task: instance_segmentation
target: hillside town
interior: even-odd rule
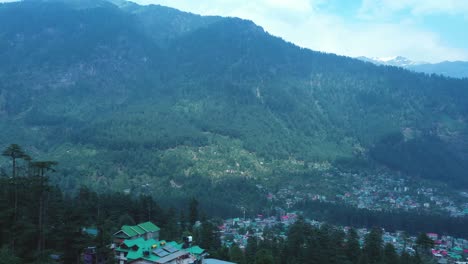
[[[324,182],[327,182],[327,186],[319,189],[312,183],[289,185],[274,191],[269,191],[261,185],[258,185],[259,190],[265,191],[267,199],[284,208],[291,208],[295,205],[308,201],[315,201],[338,204],[343,203],[354,207],[376,211],[384,211],[395,210],[425,212],[433,214],[435,213],[452,217],[459,217],[468,216],[468,191],[461,191],[455,192],[447,190],[445,186],[427,186],[416,181],[404,178],[392,177],[385,174],[374,174],[366,176],[350,173],[330,170],[322,172],[322,178]]]
[[[160,240],[160,228],[150,221],[132,226],[124,224],[120,230],[113,234],[113,239],[110,249],[114,252],[115,260],[120,264],[228,264],[233,262],[210,258],[206,250],[197,245],[192,236],[184,236],[181,242]],[[287,239],[287,230],[301,215],[297,212],[290,212],[278,217],[266,217],[259,215],[255,218],[232,218],[223,220],[222,224],[217,227],[219,237],[223,246],[229,248],[236,245],[245,252],[249,239],[255,237],[257,242],[275,238],[282,239]],[[433,260],[440,264],[463,264],[468,263],[468,240],[461,238],[433,233],[426,233],[427,237],[433,241],[433,246],[430,250]],[[382,230],[383,244],[391,243],[399,254],[405,252],[411,255],[416,253],[417,236],[408,235],[405,231],[390,232]],[[83,263],[89,264],[100,263],[106,263],[106,259],[100,258],[94,247],[90,246],[84,252],[82,256]],[[371,230],[364,228],[355,229],[359,237],[359,243],[362,248],[366,237]],[[326,223],[309,219],[305,221],[315,227],[319,228]],[[352,228],[347,226],[335,226],[346,233]],[[87,233],[97,236],[96,230],[90,232],[87,228]],[[202,223],[198,222],[194,225],[199,227]]]
[[[298,213],[287,213],[279,218],[275,217],[264,217],[261,215],[253,219],[234,218],[225,220],[222,225],[218,227],[223,244],[229,247],[236,244],[244,250],[247,246],[249,237],[255,237],[260,241],[268,239],[271,235],[285,239],[287,228],[296,221],[299,215]],[[432,256],[439,264],[453,263],[460,264],[468,263],[468,240],[451,236],[441,235],[434,233],[427,233],[427,236],[434,242],[434,246],[431,250]],[[404,251],[410,254],[415,254],[415,248],[417,237],[408,235],[405,231],[389,232],[383,230],[383,244],[391,243],[394,247],[399,255]],[[371,230],[365,228],[356,229],[359,236],[359,242],[362,248],[365,238]],[[307,219],[306,221],[315,227],[319,227],[325,223]],[[351,227],[337,227],[347,233]]]

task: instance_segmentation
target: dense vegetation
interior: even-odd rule
[[[302,49],[270,35],[252,22],[234,18],[202,17],[159,6],[144,6],[116,1],[117,5],[104,1],[37,1],[0,4],[0,142],[19,142],[30,153],[59,161],[65,169],[60,175],[51,177],[51,182],[58,185],[68,193],[76,193],[82,183],[94,190],[145,193],[173,205],[195,195],[207,208],[215,209],[222,215],[231,215],[244,205],[259,209],[264,201],[254,192],[256,183],[273,181],[278,171],[287,172],[292,163],[343,160],[362,160],[358,167],[387,166],[392,170],[446,182],[461,188],[468,186],[468,182],[462,174],[467,168],[467,115],[468,81],[414,73],[394,67],[377,66],[349,58]],[[395,145],[387,138],[401,133],[400,143]],[[2,169],[7,170],[9,164],[3,162]],[[215,201],[209,197],[221,197]]]
[[[230,248],[222,247],[217,229],[218,220],[207,220],[207,216],[199,210],[198,200],[193,198],[177,209],[160,207],[150,196],[143,195],[135,197],[120,193],[99,194],[82,186],[76,196],[65,195],[60,189],[49,184],[47,176],[57,163],[53,161],[36,161],[22,150],[20,146],[13,144],[3,151],[2,155],[13,160],[11,177],[0,177],[0,263],[53,263],[51,256],[59,256],[62,263],[80,263],[81,254],[88,246],[96,246],[97,252],[101,259],[107,259],[106,263],[113,263],[113,253],[108,247],[112,240],[112,234],[125,224],[132,225],[139,222],[152,221],[162,228],[161,237],[167,240],[175,240],[180,241],[183,235],[193,235],[196,243],[208,251],[210,256],[233,261],[240,264],[281,263],[361,263],[365,264],[384,263],[421,263],[429,247],[427,243],[418,243],[418,252],[414,257],[405,252],[399,256],[392,245],[383,245],[381,230],[375,229],[368,235],[361,250],[358,237],[354,230],[349,231],[347,236],[342,230],[325,225],[318,229],[306,223],[302,217],[287,230],[287,238],[283,239],[277,235],[285,229],[281,225],[265,231],[264,240],[260,241],[253,237],[249,238],[248,245],[243,253],[236,244]],[[98,232],[96,236],[84,232],[86,227],[95,227]],[[194,225],[198,219],[202,219],[201,226]]]
[[[405,250],[401,255],[396,253],[395,247],[391,244],[384,244],[382,237],[382,230],[375,228],[367,235],[361,248],[359,238],[355,230],[351,229],[347,234],[341,230],[327,225],[323,225],[319,228],[310,225],[301,218],[296,222],[290,226],[287,232],[287,239],[283,240],[275,237],[273,231],[267,232],[262,242],[250,237],[244,254],[235,246],[229,250],[229,259],[236,263],[245,264],[257,264],[282,263],[293,264],[298,263],[317,264],[326,263],[355,264],[359,263],[366,264],[389,263],[387,264],[420,263],[431,263],[427,253],[430,248],[432,240],[428,239],[426,235],[421,235],[417,242],[418,253],[411,257]]]
[[[59,255],[64,263],[80,263],[81,254],[87,246],[96,246],[99,253],[106,256],[112,264],[112,253],[108,247],[112,240],[111,235],[123,225],[128,224],[132,225],[141,222],[152,221],[162,228],[161,236],[168,240],[181,240],[183,232],[192,232],[197,235],[201,245],[205,246],[209,249],[211,245],[207,244],[212,233],[206,228],[215,228],[205,220],[207,219],[198,213],[198,204],[195,198],[176,209],[172,207],[161,207],[150,197],[146,195],[134,197],[121,193],[105,193],[99,194],[85,187],[81,187],[75,196],[71,196],[63,193],[59,188],[52,185],[48,182],[48,175],[54,171],[53,167],[57,165],[54,161],[35,161],[23,151],[20,146],[14,144],[4,150],[3,155],[13,160],[16,166],[12,166],[12,173],[5,177],[0,178],[0,263],[51,263],[50,255]],[[199,231],[192,230],[192,225],[199,219],[204,219],[204,227]],[[94,236],[86,233],[82,229],[91,227],[98,229],[98,235]]]

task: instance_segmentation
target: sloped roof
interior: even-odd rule
[[[114,236],[118,236],[118,235],[123,232],[126,236],[131,237],[141,235],[143,235],[149,232],[156,232],[160,230],[160,228],[151,222],[145,222],[137,225],[132,226],[126,225],[122,226],[121,230],[115,233]],[[124,236],[123,236],[124,239],[126,237]],[[118,237],[123,237],[121,236],[120,236]]]
[[[149,246],[150,247],[153,245],[158,243],[159,242],[153,239],[147,240],[141,237],[139,238],[128,240],[124,240],[123,244],[130,248],[134,246],[136,246],[140,248],[147,247]]]
[[[165,242],[163,241],[157,241],[153,239],[145,240],[145,239],[141,237],[135,239],[125,240],[124,239],[123,244],[127,246],[130,249],[123,249],[120,247],[115,250],[117,251],[121,251],[128,252],[127,257],[127,259],[133,261],[133,260],[142,259],[148,260],[153,262],[157,262],[155,261],[161,258],[151,253],[146,256],[144,255],[144,251],[148,251],[151,252],[153,246],[161,247],[160,246],[161,242]],[[137,246],[137,250],[135,250],[131,249],[135,246]]]
[[[160,230],[160,228],[151,222],[147,222],[139,224],[138,225],[138,226],[147,232],[155,232]]]
[[[197,255],[201,255],[205,250],[201,248],[198,246],[194,246],[184,249],[192,254]],[[182,251],[183,243],[178,244],[175,242],[168,242],[168,244],[169,244],[176,248]]]
[[[205,250],[201,248],[198,246],[194,246],[192,247],[191,247],[187,249],[186,250],[191,253],[195,255],[199,255],[203,253]]]
[[[126,225],[122,226],[121,230],[130,237],[132,237],[137,235],[141,235],[145,233],[144,230],[143,230],[137,226],[129,226]]]

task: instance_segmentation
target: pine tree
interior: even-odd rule
[[[357,264],[359,262],[360,254],[361,256],[361,251],[359,241],[359,237],[355,229],[351,228],[348,232],[347,236],[346,249],[346,255],[349,261],[353,264]]]
[[[312,236],[312,227],[307,223],[306,223],[304,217],[300,216],[295,223],[290,226],[288,232],[287,244],[286,249],[287,254],[291,259],[291,261],[296,262],[303,262],[306,257],[304,257],[312,252],[305,248],[306,244],[310,244],[310,241],[308,241]],[[321,246],[321,242],[315,245],[317,246]],[[318,257],[320,262],[320,256],[316,256]],[[313,246],[314,250],[318,247],[314,247]]]
[[[198,201],[194,198],[192,198],[189,205],[189,217],[190,229],[191,229],[198,219],[199,216],[198,211]]]
[[[97,227],[98,233],[95,239],[96,247],[96,254],[98,258],[101,258],[107,260],[112,260],[114,256],[114,255],[113,251],[109,248],[109,244],[112,238],[111,233],[110,231],[112,227],[112,223],[103,219],[99,219],[97,223]]]
[[[200,236],[200,246],[205,249],[209,251],[214,252],[218,250],[221,246],[221,242],[218,235],[217,231],[218,231],[216,226],[212,223],[208,221],[204,221],[202,224],[201,229]]]
[[[22,263],[21,259],[14,255],[8,248],[4,246],[0,250],[0,264],[18,264]]]
[[[379,263],[382,257],[382,247],[383,243],[382,236],[382,232],[381,230],[377,228],[373,228],[366,237],[364,247],[364,255],[365,253],[370,264],[374,264]]]
[[[417,249],[421,251],[421,253],[425,254],[429,254],[430,249],[434,246],[434,241],[428,237],[426,233],[420,233],[416,241]]]
[[[230,248],[229,256],[230,254],[230,261],[231,261],[238,264],[245,264],[245,258],[244,254],[240,248],[236,245],[235,245]]]
[[[47,200],[45,196],[47,192],[48,187],[47,182],[47,178],[45,174],[48,171],[54,171],[56,170],[52,167],[57,165],[58,163],[54,161],[37,161],[31,163],[32,168],[34,168],[37,172],[35,179],[37,183],[38,201],[39,204],[38,209],[38,229],[37,252],[41,256],[45,246],[44,226],[46,204]]]
[[[12,177],[14,178],[17,176],[16,173],[17,168],[16,163],[17,159],[21,159],[27,157],[28,157],[21,147],[17,144],[12,144],[9,146],[2,152],[2,156],[8,157],[11,158],[12,162]]]
[[[162,229],[161,233],[161,237],[165,238],[167,240],[175,240],[180,239],[181,232],[179,230],[177,223],[177,218],[175,208],[171,207],[170,207],[166,214],[165,219],[165,223]]]
[[[256,237],[252,236],[250,237],[249,237],[247,241],[247,245],[245,251],[245,256],[246,262],[247,264],[251,264],[255,263],[255,255],[257,251],[258,247],[258,242]]]
[[[273,257],[271,252],[265,249],[261,249],[255,253],[255,264],[273,264],[274,262]]]
[[[403,252],[401,253],[403,254],[401,254],[399,263],[402,264],[411,264],[412,262],[411,256],[405,251]]]
[[[11,158],[12,162],[12,179],[14,187],[14,210],[13,215],[14,217],[13,226],[16,230],[18,215],[18,182],[19,182],[16,176],[17,172],[17,159],[21,159],[24,158],[28,159],[30,158],[23,150],[18,144],[11,144],[2,152],[2,156]],[[16,234],[14,229],[13,236],[11,240],[12,251],[14,252],[15,248]]]
[[[398,264],[399,260],[398,254],[397,254],[394,246],[392,245],[394,244],[387,243],[384,248],[384,253],[383,257],[384,261],[385,264]]]

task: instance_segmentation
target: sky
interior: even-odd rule
[[[159,4],[202,15],[215,15],[239,17],[251,20],[262,27],[271,34],[306,48],[348,56],[389,57],[400,55],[416,61],[433,62],[461,60],[468,61],[468,0],[133,0],[140,4]]]
[[[262,27],[272,35],[278,36],[299,46],[321,51],[354,57],[360,56],[375,57],[382,57],[403,56],[415,61],[426,62],[432,62],[463,60],[468,62],[468,0],[132,0],[139,4],[159,4],[202,15],[214,15],[238,17],[251,20]],[[0,0],[0,2],[11,2],[15,0]]]

